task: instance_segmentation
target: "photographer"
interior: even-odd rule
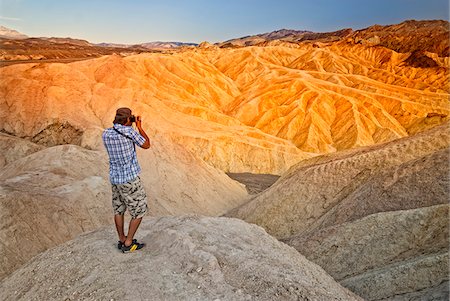
[[[150,148],[150,141],[141,124],[141,117],[132,115],[132,111],[128,108],[119,108],[116,112],[115,118],[113,122],[113,127],[105,130],[102,135],[103,141],[109,155],[110,173],[110,180],[112,187],[112,202],[114,213],[114,219],[119,239],[118,244],[118,248],[124,252],[131,252],[143,248],[146,244],[137,242],[137,240],[133,238],[141,222],[142,218],[147,211],[147,196],[139,176],[141,170],[137,160],[135,145],[145,149]],[[124,234],[124,214],[127,208],[132,218],[130,222],[127,235]],[[139,133],[131,126],[135,122]]]

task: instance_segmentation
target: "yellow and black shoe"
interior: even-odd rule
[[[121,250],[123,245],[125,244],[119,240],[117,246],[119,250]],[[137,243],[137,239],[133,239],[132,243]]]
[[[129,246],[125,246],[125,244],[123,244],[121,250],[123,253],[127,253],[135,251],[143,248],[146,245],[143,243],[134,242]]]

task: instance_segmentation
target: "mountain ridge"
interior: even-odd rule
[[[238,38],[230,39],[222,42],[216,43],[219,47],[242,46],[252,46],[271,41],[278,40],[289,42],[300,42],[310,40],[329,41],[336,40],[336,38],[341,38],[353,33],[353,30],[349,28],[346,28],[335,31],[329,32],[316,32],[305,30],[281,29],[265,33],[260,34],[250,35]]]
[[[28,36],[13,29],[8,28],[4,26],[0,26],[0,38],[13,39],[24,39],[29,38]]]
[[[398,24],[382,25],[374,25],[361,29],[356,30],[349,28],[342,29],[330,32],[315,32],[304,30],[281,29],[266,33],[246,36],[221,42],[215,44],[221,47],[231,47],[254,46],[276,40],[295,43],[306,42],[333,42],[340,41],[344,42],[363,43],[374,46],[379,45],[400,53],[419,51],[426,51],[436,53],[441,57],[448,57],[450,51],[448,38],[449,32],[449,22],[445,20],[406,20]]]
[[[191,47],[198,46],[198,44],[196,43],[187,42],[161,41],[151,41],[153,42],[148,42],[136,44],[128,44],[106,43],[108,42],[93,44],[94,45],[104,47],[119,47],[123,48],[136,47],[141,47],[151,49],[173,49],[181,47],[188,47],[193,46]]]
[[[427,51],[436,53],[440,56],[448,56],[450,49],[446,41],[446,36],[448,36],[449,24],[447,20],[406,20],[397,24],[380,25],[376,24],[365,28],[359,29],[346,28],[328,32],[316,32],[308,30],[288,29],[284,28],[268,32],[229,39],[224,41],[215,43],[218,47],[233,47],[252,46],[276,40],[298,43],[310,41],[323,42],[331,42],[342,41],[349,39],[356,43],[368,43],[372,45],[380,45],[399,52]],[[197,46],[200,44],[191,42],[157,41],[146,42],[135,44],[113,43],[108,42],[96,43],[92,43],[81,39],[63,38],[51,38],[43,37],[42,39],[58,41],[66,39],[68,42],[85,41],[91,46],[108,47],[128,48],[133,47],[141,47],[149,49],[174,49],[186,46]],[[29,37],[12,29],[0,26],[0,38],[1,36],[1,31],[10,32],[10,38],[25,39]],[[437,38],[442,40],[441,44],[434,48],[425,45],[430,45],[431,41]],[[428,33],[430,28],[436,32],[428,37]],[[405,41],[400,36],[409,36]],[[3,37],[8,39],[8,34]],[[423,30],[426,34],[420,34]]]
[[[58,43],[64,43],[71,44],[81,46],[92,46],[120,48],[134,48],[141,47],[149,49],[171,49],[186,46],[197,46],[197,43],[188,42],[166,41],[155,41],[139,43],[130,44],[105,42],[99,43],[93,43],[88,41],[84,39],[80,39],[69,37],[30,37],[13,29],[8,28],[4,26],[0,26],[0,38],[7,39],[32,39],[36,40],[39,39],[51,42]]]

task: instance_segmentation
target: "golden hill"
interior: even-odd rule
[[[372,47],[342,41],[330,44],[316,43],[291,44],[273,42],[264,47],[188,49],[172,54],[153,53],[126,57],[112,56],[67,64],[23,64],[0,68],[0,109],[1,115],[0,130],[22,137],[34,138],[47,128],[58,123],[68,123],[80,134],[93,127],[102,128],[110,125],[115,109],[120,106],[129,106],[144,117],[144,124],[153,134],[160,133],[169,137],[211,164],[225,171],[280,174],[293,164],[316,153],[322,153],[379,143],[410,135],[448,120],[450,109],[448,98],[449,80],[448,59],[429,53],[428,57],[439,67],[421,68],[412,67],[408,60],[412,54],[401,53],[382,47]],[[55,125],[46,135],[55,135]]]

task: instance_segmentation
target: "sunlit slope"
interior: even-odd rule
[[[231,50],[225,55],[217,51],[212,60],[219,69],[233,79],[242,93],[223,109],[231,116],[234,116],[244,123],[260,129],[265,132],[291,141],[304,151],[324,152],[383,142],[413,134],[430,126],[441,123],[449,115],[448,88],[448,68],[441,67],[431,68],[414,68],[407,65],[408,54],[399,54],[381,47],[368,47],[342,43],[329,46],[303,44],[297,47],[250,47]]]
[[[400,54],[383,47],[370,47],[343,42],[333,43],[288,44],[281,42],[271,42],[264,47],[189,49],[172,54],[143,54],[124,58],[113,56],[68,64],[26,64],[0,68],[0,104],[1,114],[0,129],[22,137],[33,137],[56,121],[68,122],[83,131],[92,126],[106,127],[110,125],[116,108],[125,105],[134,108],[144,117],[144,124],[153,133],[163,133],[193,152],[206,161],[223,170],[238,172],[245,171],[280,174],[293,164],[316,153],[321,153],[379,143],[410,135],[448,120],[450,109],[448,98],[449,76],[446,59],[430,55],[440,67],[420,68],[411,67],[409,53]]]
[[[291,142],[245,125],[235,118],[223,114],[220,109],[227,101],[231,101],[237,91],[233,82],[221,73],[211,64],[198,57],[194,60],[190,58],[192,54],[171,55],[144,55],[127,58],[112,56],[86,61],[67,64],[24,64],[0,68],[0,112],[1,118],[0,129],[16,136],[34,138],[46,129],[57,123],[67,123],[83,132],[91,128],[111,126],[115,111],[119,106],[129,106],[138,114],[143,115],[143,125],[151,135],[161,134],[170,138],[211,164],[223,170],[239,172],[248,171],[279,174],[298,161],[312,155],[301,151]],[[211,70],[215,70],[216,76],[215,80]]]

